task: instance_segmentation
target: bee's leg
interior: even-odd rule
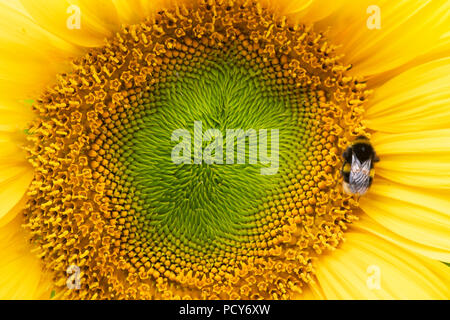
[[[349,146],[344,152],[343,154],[343,158],[344,158],[346,162],[351,163],[352,159],[352,147]]]
[[[350,172],[347,172],[343,170],[341,170],[342,175],[345,182],[349,183],[350,177]]]
[[[345,160],[341,169],[341,173],[343,177],[345,182],[349,183],[350,175],[351,166],[349,162],[346,161]]]
[[[379,162],[380,160],[376,153],[374,153],[373,160],[373,162]]]
[[[351,166],[352,156],[352,149],[350,145],[344,152],[343,154],[344,162],[343,160],[343,165],[341,169],[341,173],[344,179],[344,181],[348,183],[349,182]]]
[[[369,175],[369,188],[372,184],[375,173],[375,169],[373,168],[371,168]]]

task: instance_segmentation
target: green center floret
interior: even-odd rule
[[[259,212],[263,211],[266,196],[281,193],[288,180],[287,173],[300,166],[305,157],[302,153],[304,146],[310,143],[305,129],[308,117],[302,110],[302,103],[307,97],[301,88],[277,85],[258,68],[251,68],[244,60],[234,57],[231,49],[226,55],[217,53],[215,59],[200,61],[197,68],[177,72],[151,89],[147,97],[141,98],[144,107],[142,112],[121,140],[120,161],[123,165],[126,179],[135,188],[139,201],[131,201],[143,218],[137,220],[136,227],[151,246],[164,246],[174,251],[181,246],[189,254],[201,255],[205,258],[214,258],[214,253],[226,252],[239,253],[248,243],[260,238],[257,230],[262,224]],[[272,149],[271,129],[279,129],[279,167],[272,176],[261,174],[261,169],[269,166],[260,162],[250,163],[249,152],[249,137],[245,138],[245,163],[240,165],[236,154],[234,164],[227,163],[226,133],[228,129],[254,130],[258,139],[261,139],[261,130],[267,130],[267,153],[270,158]],[[216,129],[223,134],[223,164],[195,163],[195,124],[201,122],[201,135],[210,129]],[[170,157],[176,143],[171,140],[172,133],[178,129],[186,129],[192,137],[190,163],[175,164]],[[204,152],[212,142],[203,140],[200,150]],[[239,147],[236,138],[232,150],[237,151]]]

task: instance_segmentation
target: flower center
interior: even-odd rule
[[[338,247],[348,224],[357,218],[351,213],[358,203],[341,191],[340,154],[351,137],[362,133],[360,119],[367,94],[362,83],[344,74],[347,69],[338,62],[324,36],[303,25],[294,25],[256,4],[230,1],[209,1],[192,8],[178,7],[160,12],[149,21],[126,27],[102,48],[94,49],[75,62],[73,72],[59,76],[57,85],[43,96],[34,107],[38,118],[29,131],[29,160],[35,168],[35,177],[29,191],[29,201],[25,211],[26,225],[47,267],[54,273],[56,289],[73,298],[220,298],[224,299],[293,298],[314,276],[314,261],[324,250]],[[206,163],[205,155],[211,143],[228,140],[228,129],[242,129],[245,162],[226,163],[232,151],[240,149],[238,139],[223,145],[223,155],[216,148],[212,155],[224,162]],[[170,137],[180,128],[193,139],[184,144],[192,150],[181,164],[173,161],[173,151],[177,142]],[[81,290],[66,289],[67,268],[72,265],[81,268]],[[249,145],[253,138],[259,141],[256,156]],[[271,163],[262,161],[262,141]],[[277,169],[270,174],[260,174],[269,167]],[[194,160],[199,149],[204,158]],[[221,135],[209,136],[210,128]],[[200,136],[200,146],[194,142]]]

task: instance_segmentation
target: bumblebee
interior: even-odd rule
[[[379,161],[374,149],[367,137],[363,136],[358,136],[352,144],[348,147],[343,154],[344,162],[340,173],[343,175],[343,185],[344,191],[350,194],[363,195],[365,194],[372,183],[374,175],[374,163]]]

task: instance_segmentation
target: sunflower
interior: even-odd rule
[[[281,1],[207,0],[185,1],[65,0],[1,0],[0,5],[1,24],[0,159],[0,297],[8,299],[256,299],[449,299],[450,272],[444,262],[450,262],[450,114],[449,1],[378,1],[375,9],[371,1]],[[195,121],[202,121],[203,129],[279,130],[279,167],[274,175],[260,175],[266,164],[172,163],[172,131],[184,127],[190,134]],[[376,174],[369,192],[361,198],[344,192],[341,183],[342,152],[359,134],[369,137],[381,161],[376,164]],[[376,27],[369,26],[372,19],[378,19]]]

